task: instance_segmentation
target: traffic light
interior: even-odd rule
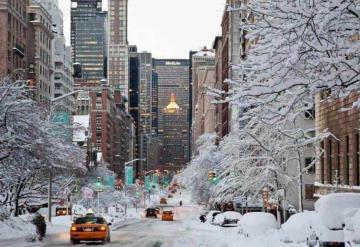
[[[208,174],[208,181],[213,181],[214,177],[216,177],[216,173],[213,171],[209,171]]]
[[[217,176],[216,172],[213,171],[209,171],[208,174],[208,181],[209,181],[213,184],[217,184],[219,182],[219,178]]]

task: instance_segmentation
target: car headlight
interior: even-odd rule
[[[72,226],[71,229],[71,231],[77,231],[77,227]]]
[[[104,226],[102,226],[98,229],[101,231],[106,231],[106,227]]]

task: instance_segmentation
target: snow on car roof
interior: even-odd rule
[[[354,208],[360,208],[360,193],[332,193],[334,194],[329,194],[321,197],[315,204],[315,210],[323,224],[327,226],[330,229],[340,229],[344,223],[344,212],[349,209]]]

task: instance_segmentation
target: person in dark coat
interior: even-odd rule
[[[201,215],[200,218],[201,223],[205,223],[206,221],[205,215]]]

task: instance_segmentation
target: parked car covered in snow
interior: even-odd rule
[[[210,223],[211,224],[212,224],[216,216],[217,215],[221,213],[221,212],[216,210],[212,210],[208,212],[206,216],[206,222]]]
[[[306,242],[307,240],[307,232],[310,226],[311,218],[312,217],[313,217],[315,212],[311,211],[307,211],[309,212],[298,213],[293,215],[283,224],[282,225],[280,231],[280,240],[286,243],[299,243]]]
[[[213,224],[222,226],[233,225],[237,226],[238,222],[241,220],[242,216],[240,213],[233,211],[226,211],[228,212],[221,213],[216,215],[213,221]]]
[[[239,228],[239,233],[244,235],[246,237],[251,237],[262,234],[267,231],[273,230],[277,230],[278,229],[278,225],[275,217],[273,214],[262,212],[250,212],[252,213],[248,213],[244,214],[240,221]]]
[[[311,222],[309,228],[307,232],[307,243],[309,247],[313,247],[317,245],[324,246],[337,246],[341,247],[345,246],[345,237],[344,239],[345,223],[346,214],[350,209],[360,208],[360,193],[332,193],[334,194],[329,194],[322,197],[315,203],[315,212],[314,217],[311,218]]]
[[[344,241],[346,246],[349,247],[356,246],[360,245],[360,208],[356,208],[358,209],[354,209],[348,210],[345,214],[345,220],[344,237]]]

